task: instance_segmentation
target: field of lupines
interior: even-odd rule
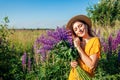
[[[70,69],[70,63],[67,61],[56,56],[54,53],[50,54],[51,46],[52,44],[57,43],[61,37],[57,37],[60,36],[64,39],[66,38],[65,35],[62,35],[61,36],[61,32],[64,34],[64,32],[62,32],[62,28],[64,27],[61,27],[57,30],[53,31],[55,30],[9,30],[7,29],[8,25],[6,20],[4,23],[0,25],[0,79],[3,80],[65,80],[69,77],[68,76]],[[101,58],[99,62],[99,66],[97,68],[95,78],[92,80],[119,80],[120,78],[120,34],[120,30],[118,29],[108,29],[106,32],[101,28],[96,29],[94,28],[95,33],[100,37],[102,47]],[[51,39],[46,36],[51,36],[56,40],[51,41],[49,40]]]

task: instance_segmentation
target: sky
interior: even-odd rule
[[[21,29],[24,28],[29,29],[46,28],[55,29],[56,27],[60,27],[66,25],[70,18],[72,18],[74,16],[81,14],[87,15],[86,7],[93,6],[93,5],[98,3],[99,0],[0,0],[0,22],[3,21],[4,16],[5,18],[7,15],[10,21],[9,26],[9,28]]]

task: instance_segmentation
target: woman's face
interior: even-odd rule
[[[76,21],[73,25],[73,30],[78,37],[84,37],[89,34],[88,33],[87,25],[79,21]]]

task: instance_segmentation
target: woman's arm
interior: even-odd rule
[[[81,47],[77,47],[77,49],[79,53],[81,59],[90,69],[94,69],[96,66],[98,61],[98,57],[97,54],[94,54],[89,57],[87,54],[86,56],[86,54],[82,49]]]
[[[80,45],[80,41],[79,38],[75,38],[74,41],[74,45],[77,49],[79,53],[81,59],[90,69],[94,69],[96,66],[98,61],[98,57],[97,54],[94,54],[90,56],[86,55],[86,54],[83,50]]]

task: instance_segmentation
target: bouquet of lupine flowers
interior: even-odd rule
[[[47,53],[54,54],[61,59],[65,60],[63,61],[68,61],[70,62],[72,60],[77,60],[79,57],[79,55],[76,49],[73,44],[72,39],[72,33],[69,32],[72,32],[68,30],[67,31],[65,27],[59,28],[59,26],[56,30],[52,31],[48,30],[50,31],[47,31],[47,35],[45,37],[45,35],[40,37],[40,38],[37,39],[36,43],[42,44],[41,45],[41,47],[36,51],[42,55],[42,59],[43,57],[45,60],[45,56]],[[83,79],[84,80],[90,80],[90,78],[80,66],[77,66],[76,68],[78,72],[79,77]]]

